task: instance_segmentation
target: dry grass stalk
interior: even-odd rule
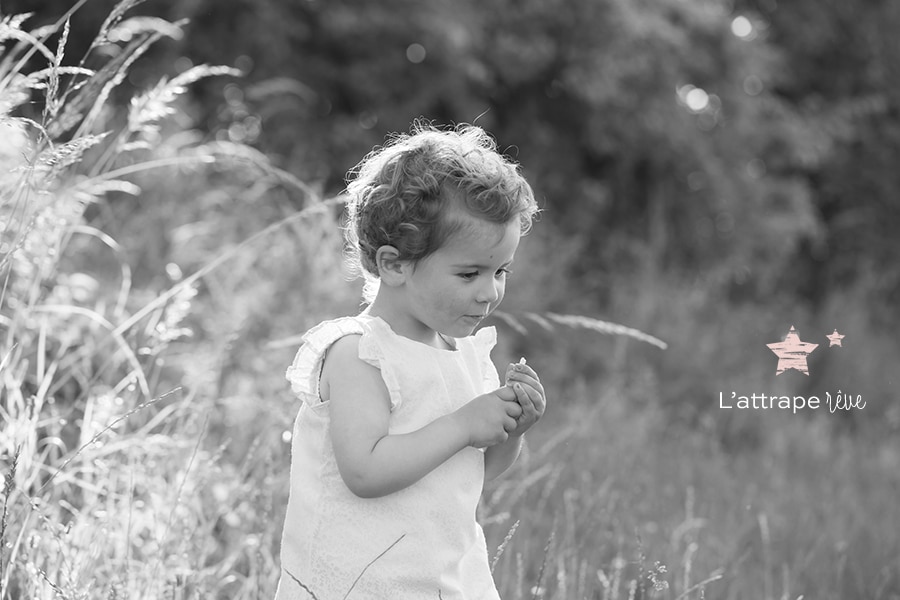
[[[546,590],[543,586],[545,570],[552,550],[555,537],[555,531],[551,529],[551,532],[543,551],[542,559],[537,578],[535,583],[531,590],[532,594],[532,600],[538,600],[544,597]]]
[[[383,551],[369,562],[361,571],[345,594],[342,600],[346,600],[350,594],[369,567],[382,557],[406,536],[405,533],[400,536]]]
[[[198,65],[187,70],[170,80],[163,78],[150,90],[132,98],[129,110],[127,124],[115,146],[115,152],[126,152],[139,149],[150,149],[153,143],[159,142],[159,121],[177,112],[173,104],[177,97],[185,93],[189,85],[203,78],[218,76],[240,76],[241,72],[235,68],[220,66]]]
[[[123,0],[115,5],[102,24],[97,35],[91,45],[90,50],[110,42],[109,38],[109,34],[118,24],[123,18],[126,13],[147,0]]]
[[[667,343],[656,337],[634,328],[581,315],[559,314],[551,312],[542,313],[530,312],[519,313],[515,314],[498,310],[491,314],[522,335],[528,335],[529,330],[525,322],[530,321],[550,333],[556,329],[555,324],[570,327],[574,329],[584,329],[603,334],[629,337],[663,349],[668,347]]]
[[[512,526],[499,546],[492,560],[490,567],[491,574],[493,573],[498,562],[515,533],[519,525],[520,521],[518,519]]]
[[[287,569],[283,569],[284,572],[302,589],[308,593],[312,596],[313,600],[319,600],[315,593]]]
[[[17,447],[13,454],[9,469],[4,478],[3,497],[4,497],[2,515],[0,515],[0,598],[3,597],[7,582],[6,565],[3,555],[7,545],[6,538],[7,527],[8,523],[9,505],[10,498],[15,488],[16,470],[21,449]]]

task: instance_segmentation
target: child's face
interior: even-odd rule
[[[505,291],[506,278],[521,236],[519,221],[515,218],[503,226],[466,215],[461,218],[468,220],[442,247],[418,263],[406,282],[408,304],[411,315],[423,328],[423,334],[427,335],[429,330],[455,337],[464,337],[470,335],[483,318],[492,312],[502,301]]]

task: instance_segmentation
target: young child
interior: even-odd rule
[[[399,136],[366,157],[351,175],[348,234],[352,255],[378,289],[370,287],[370,304],[360,315],[323,322],[309,331],[286,375],[302,402],[293,430],[290,498],[285,519],[281,552],[282,568],[276,599],[287,599],[359,600],[495,600],[499,598],[490,571],[484,534],[474,517],[485,480],[498,476],[517,459],[523,435],[544,414],[544,391],[536,373],[523,361],[508,368],[503,386],[489,355],[497,338],[493,327],[474,329],[500,304],[520,236],[529,229],[537,208],[531,188],[514,165],[502,157],[484,131],[472,125],[444,131],[418,124],[411,134]]]

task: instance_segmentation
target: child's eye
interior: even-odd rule
[[[480,274],[478,270],[469,272],[460,273],[457,275],[467,281],[475,280]],[[505,277],[511,275],[512,271],[506,268],[500,268],[495,272],[494,276],[497,278]]]

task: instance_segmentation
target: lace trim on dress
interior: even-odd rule
[[[499,388],[501,384],[499,378],[496,367],[490,357],[490,353],[496,344],[497,340],[497,335],[495,327],[485,327],[476,332],[472,338],[472,342],[476,349],[479,355],[483,357],[482,364],[482,368],[484,387],[485,393]]]
[[[381,371],[382,379],[389,393],[391,411],[395,410],[402,402],[400,381],[399,377],[390,361],[386,360],[387,356],[387,351],[384,345],[391,337],[395,335],[386,322],[377,317],[368,317],[367,324],[368,330],[360,340],[358,350],[360,359]]]

